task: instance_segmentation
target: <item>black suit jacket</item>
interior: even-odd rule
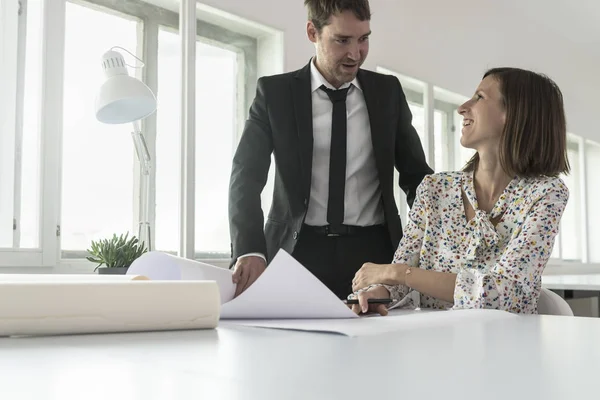
[[[265,254],[269,263],[280,248],[292,253],[306,215],[310,196],[313,142],[310,63],[303,68],[293,72],[259,78],[255,97],[239,144],[233,159],[229,197],[229,211],[232,265],[243,254],[257,252]],[[409,206],[413,204],[417,188],[424,176],[434,172],[426,163],[424,152],[417,133],[412,124],[412,117],[399,81],[396,77],[359,69],[357,77],[364,95],[370,121],[375,160],[379,178],[386,221],[392,243],[396,248],[402,236],[401,222],[393,194],[394,166],[399,172],[399,186],[406,193]],[[276,168],[272,206],[265,225],[260,196],[266,182],[273,152]]]

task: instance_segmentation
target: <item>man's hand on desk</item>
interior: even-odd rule
[[[232,277],[232,281],[237,285],[234,297],[238,296],[254,283],[259,276],[266,270],[266,263],[264,259],[258,256],[246,256],[237,260]]]

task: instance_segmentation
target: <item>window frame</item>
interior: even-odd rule
[[[577,242],[579,249],[580,258],[576,259],[568,258],[564,258],[565,235],[562,222],[559,227],[559,234],[555,246],[558,246],[558,256],[551,259],[564,263],[577,263],[588,264],[589,256],[589,245],[587,213],[587,198],[588,194],[587,183],[587,174],[586,151],[585,140],[580,136],[568,133],[567,138],[567,146],[570,150],[574,150],[577,155],[576,159],[569,159],[571,166],[571,175],[573,171],[573,165],[576,165],[579,172],[579,176],[573,177],[578,180],[576,188],[580,190],[576,193],[570,188],[569,202],[573,202],[575,198],[579,200],[579,204],[575,205],[580,208],[576,214],[577,219],[576,223],[579,230],[579,236]]]
[[[4,258],[13,258],[19,256],[19,252],[14,250],[15,234],[15,197],[17,192],[15,186],[16,167],[19,163],[18,156],[18,142],[19,130],[17,121],[19,112],[18,101],[19,96],[18,87],[18,82],[21,74],[19,70],[20,64],[20,40],[15,41],[10,38],[19,37],[19,32],[22,31],[23,10],[18,0],[1,0],[0,5],[0,100],[2,104],[0,108],[0,128],[3,133],[0,137],[0,187],[12,187],[12,192],[0,192],[0,209],[5,210],[12,210],[5,213],[0,222],[4,226],[8,226],[12,222],[12,234],[7,236],[8,241],[12,242],[12,248],[2,248],[0,265],[4,264]],[[9,240],[8,236],[13,236]]]

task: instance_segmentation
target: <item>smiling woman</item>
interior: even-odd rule
[[[406,306],[432,308],[492,308],[518,313],[536,313],[541,289],[541,276],[552,251],[559,224],[569,196],[568,189],[558,175],[569,172],[566,141],[566,127],[562,95],[557,85],[546,76],[515,68],[497,68],[487,72],[473,96],[458,109],[464,120],[461,144],[477,151],[463,171],[434,174],[425,178],[419,188],[404,235],[398,247],[392,264],[365,264],[354,277],[352,298],[359,297],[360,307],[355,307],[355,312],[383,311],[368,305],[368,298],[391,296],[394,301],[390,307]]]

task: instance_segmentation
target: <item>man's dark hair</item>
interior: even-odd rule
[[[308,12],[308,20],[312,21],[319,34],[323,27],[327,25],[331,16],[346,11],[350,11],[361,21],[370,20],[371,16],[370,8],[368,0],[305,0],[304,3]]]

